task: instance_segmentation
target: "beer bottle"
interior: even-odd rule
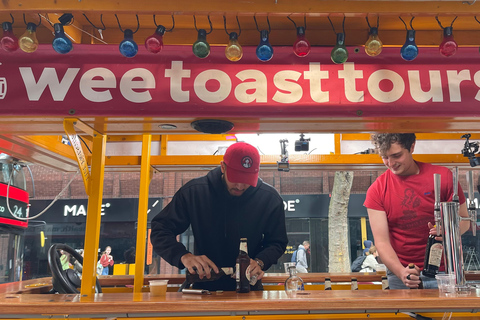
[[[442,253],[443,253],[442,241],[436,240],[434,235],[429,235],[429,236],[426,248],[424,262],[423,275],[433,279],[438,272],[441,262]]]
[[[225,267],[220,269],[218,274],[213,271],[213,269],[210,269],[210,272],[211,276],[209,280],[205,275],[201,280],[197,273],[191,274],[187,268],[186,277],[186,281],[190,284],[196,283],[197,282],[201,282],[212,281],[217,280],[224,276],[233,274],[233,267]]]
[[[241,238],[240,240],[239,253],[236,260],[236,293],[246,293],[250,292],[250,285],[249,280],[247,277],[247,269],[250,264],[250,258],[248,255],[247,238]]]
[[[413,263],[409,263],[408,267],[410,268],[408,269],[415,269],[415,264]],[[420,284],[418,286],[418,290],[419,289],[423,289],[423,283],[420,277],[419,281],[420,279]],[[412,289],[417,289],[417,288],[409,288]]]
[[[325,280],[325,285],[324,289],[327,290],[332,290],[331,284],[331,280],[330,277],[326,277]]]
[[[353,277],[355,278],[351,278],[351,290],[358,290],[358,283],[357,278]]]
[[[387,290],[391,289],[389,287],[388,279],[387,276],[382,276],[382,290]]]

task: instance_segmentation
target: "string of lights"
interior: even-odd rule
[[[64,30],[64,26],[72,26],[77,29],[102,43],[107,43],[73,24],[73,14],[65,13],[58,19],[59,23],[52,23],[46,15],[38,14],[39,22],[27,22],[24,14],[23,18],[26,28],[24,34],[18,38],[13,33],[14,18],[10,13],[11,21],[2,22],[3,35],[0,39],[0,46],[7,52],[14,52],[20,48],[24,52],[31,53],[35,52],[39,45],[36,35],[36,30],[43,19],[53,26],[53,34],[52,47],[57,53],[66,54],[73,49],[73,42]],[[269,35],[272,30],[268,16],[266,16],[267,28],[260,28],[255,15],[253,17],[257,29],[260,34],[260,41],[256,49],[256,55],[259,60],[264,62],[269,61],[273,57],[274,49],[269,40]],[[156,55],[162,51],[165,32],[173,32],[175,25],[175,16],[171,14],[172,24],[169,29],[157,22],[154,14],[153,19],[156,31],[144,41],[146,50]],[[241,60],[243,56],[243,50],[239,41],[242,30],[237,16],[238,32],[228,32],[226,17],[224,16],[224,29],[228,37],[228,43],[225,50],[225,55],[227,59],[233,62]],[[406,61],[413,61],[418,55],[419,49],[415,42],[416,30],[412,27],[415,16],[411,16],[409,25],[399,16],[406,29],[406,40],[400,50],[401,57]],[[333,22],[328,15],[330,24],[336,36],[336,42],[331,52],[331,60],[337,64],[345,63],[348,59],[348,51],[346,46],[345,15],[342,24],[342,32],[336,32]],[[290,16],[286,17],[292,22],[298,36],[293,45],[293,51],[298,58],[306,57],[311,52],[311,45],[306,38],[307,18],[304,14],[303,26],[299,26]],[[198,33],[197,39],[192,46],[192,51],[195,56],[201,59],[207,58],[210,53],[210,46],[206,38],[214,29],[209,15],[208,19],[210,30],[198,29],[195,15],[193,15],[194,25]],[[372,57],[381,55],[383,44],[379,37],[379,14],[377,20],[376,26],[371,25],[367,13],[365,26],[369,28],[368,38],[365,44],[365,53]],[[115,14],[120,31],[124,33],[124,37],[119,46],[120,53],[126,57],[133,58],[138,52],[138,46],[132,36],[140,29],[140,22],[137,14],[137,26],[135,31],[128,29],[123,30],[118,16]],[[439,53],[446,57],[454,56],[458,49],[458,45],[453,38],[453,25],[457,17],[451,21],[450,26],[444,27],[437,16],[434,17],[443,31],[443,40],[439,46]],[[84,13],[85,18],[94,28],[98,30],[102,38],[102,31],[106,29],[102,19],[102,28],[95,27]],[[475,16],[475,21],[479,22]]]

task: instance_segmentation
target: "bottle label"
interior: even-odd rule
[[[238,263],[236,263],[236,282],[240,282],[240,264]]]
[[[243,251],[248,254],[247,243],[246,241],[241,241],[240,244],[240,251]]]
[[[438,266],[436,267],[440,267],[443,248],[441,243],[436,243],[432,245],[430,249],[430,253],[429,257],[428,264]]]
[[[233,268],[231,267],[224,267],[220,269],[226,274],[224,275],[232,275],[233,273]]]

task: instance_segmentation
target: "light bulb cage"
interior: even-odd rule
[[[439,16],[435,16],[435,18],[437,22],[441,29],[442,28],[445,32],[445,29],[448,27],[443,27],[438,17]],[[458,17],[459,16],[455,16],[455,17],[452,21],[450,25],[450,28],[453,28],[453,25],[455,21]]]
[[[266,18],[268,26],[268,29],[267,34],[270,34],[271,30],[271,27],[268,16]],[[256,18],[255,14],[253,17],[254,19],[257,30],[257,31],[261,33],[262,31],[261,29],[260,31]]]
[[[172,32],[175,26],[175,21],[173,13],[171,16],[172,20],[172,27],[170,29],[166,29],[164,26],[164,30],[165,28],[164,32]],[[157,28],[161,26],[163,26],[158,24],[157,25],[156,19],[156,15],[153,15],[153,17],[154,23]]]
[[[138,14],[136,14],[137,24],[137,29],[134,31],[132,30],[132,35],[136,33],[139,29],[140,26]],[[116,13],[115,16],[120,30],[125,34],[125,30],[122,29],[119,19]],[[125,29],[127,30],[131,30],[132,29]]]
[[[12,14],[10,12],[10,16],[12,20],[11,24],[13,27],[14,22],[14,18]],[[478,21],[478,20],[477,19],[477,21]]]
[[[413,21],[415,18],[415,16],[413,16],[410,21],[409,23],[411,30],[415,31],[413,30],[415,30],[413,27]],[[405,28],[408,31],[409,30],[406,23],[405,22],[401,17],[400,15],[399,18],[402,22],[404,24]]]
[[[236,16],[236,19],[239,31],[237,34],[237,38],[240,37],[242,29],[241,28],[239,21],[238,16]],[[227,17],[223,16],[224,22],[224,27],[225,31],[227,34],[227,35],[231,36],[231,34],[232,33],[228,32],[226,24],[226,18]]]
[[[295,29],[299,30],[298,29],[297,25],[294,20],[289,17],[291,16],[287,16],[287,18],[294,24],[295,28]],[[304,30],[306,30],[307,29],[306,16],[305,14],[304,16]]]
[[[207,17],[210,27],[210,31],[205,33],[207,34],[206,35],[210,34],[213,30],[212,21],[211,23],[210,17],[208,14]],[[194,26],[198,34],[199,29],[197,27],[196,22],[196,18],[194,14],[193,16],[194,22]]]
[[[86,14],[83,14],[83,15],[90,24],[93,27],[98,30],[106,30],[106,27],[103,21],[103,14],[100,15],[100,21],[102,24],[102,28],[98,27],[92,23],[89,19]],[[117,19],[118,21],[118,18]]]
[[[36,28],[37,27],[41,25],[41,18],[40,14],[37,14],[39,18],[39,22],[38,24],[34,24]],[[25,13],[23,14],[23,18],[25,25],[29,26],[27,25],[30,24],[26,22],[26,20]],[[13,15],[12,18],[13,20]]]
[[[327,16],[328,19],[331,25],[332,29],[336,36],[338,33],[336,31],[332,21],[331,20],[329,16]],[[342,24],[342,29],[344,36],[345,34],[345,22],[346,18],[344,14]]]

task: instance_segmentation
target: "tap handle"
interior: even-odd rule
[[[436,210],[440,210],[440,205],[441,197],[440,193],[441,187],[441,175],[439,174],[434,174],[434,192],[435,200],[434,209]]]
[[[452,201],[455,202],[459,202],[458,191],[458,167],[455,167],[453,173],[453,192]]]
[[[466,175],[468,187],[468,206],[469,210],[475,210],[474,194],[473,175],[473,170],[472,172],[471,170],[467,172],[467,177]]]
[[[469,214],[471,219],[471,225],[472,235],[475,236],[476,236],[477,222],[477,214],[476,209],[472,209],[474,210],[469,210]]]

